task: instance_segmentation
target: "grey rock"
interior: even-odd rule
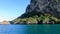
[[[29,5],[28,5],[26,9],[26,13],[33,12],[31,11],[36,10],[38,12],[44,13],[48,13],[53,15],[58,18],[60,18],[60,0],[31,0]]]

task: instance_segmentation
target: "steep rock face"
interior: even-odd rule
[[[60,18],[60,0],[31,0],[29,5],[28,5],[26,9],[26,13],[29,13],[35,10],[35,11],[43,13],[48,13],[53,15],[58,18]]]
[[[16,19],[11,22],[14,22],[14,24],[55,24],[53,23],[58,24],[56,23],[60,24],[60,0],[31,0],[29,5],[27,6],[26,11],[25,13],[20,16]],[[56,19],[56,17],[57,17],[57,18]],[[59,18],[59,19],[58,20],[58,18]]]

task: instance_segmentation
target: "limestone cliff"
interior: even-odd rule
[[[33,12],[31,11],[36,10],[38,12],[44,13],[48,13],[53,15],[58,18],[60,18],[60,0],[31,0],[29,5],[28,5],[26,9],[26,13]]]
[[[60,22],[60,0],[31,0],[29,5],[27,6],[26,11],[26,12],[16,19],[12,21],[16,24],[17,22],[18,24],[23,23],[33,23],[33,22],[37,24],[38,22],[38,24],[43,23],[55,23]],[[47,15],[46,16],[46,14],[47,14]]]

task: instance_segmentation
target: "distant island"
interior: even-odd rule
[[[10,24],[10,22],[6,20],[5,20],[1,22],[0,23],[1,24]]]
[[[15,19],[11,21],[9,21],[11,25],[12,24],[60,24],[60,0],[31,0],[30,3],[30,5],[29,3],[26,9],[26,12],[20,16]]]

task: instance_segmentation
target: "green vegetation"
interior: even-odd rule
[[[12,21],[16,24],[16,23],[21,24],[38,24],[39,23],[40,24],[41,23],[45,24],[44,23],[50,24],[49,23],[55,24],[53,23],[58,23],[59,20],[60,22],[60,19],[57,18],[49,14],[41,14],[40,16],[36,15],[31,17],[25,18],[18,18]]]

